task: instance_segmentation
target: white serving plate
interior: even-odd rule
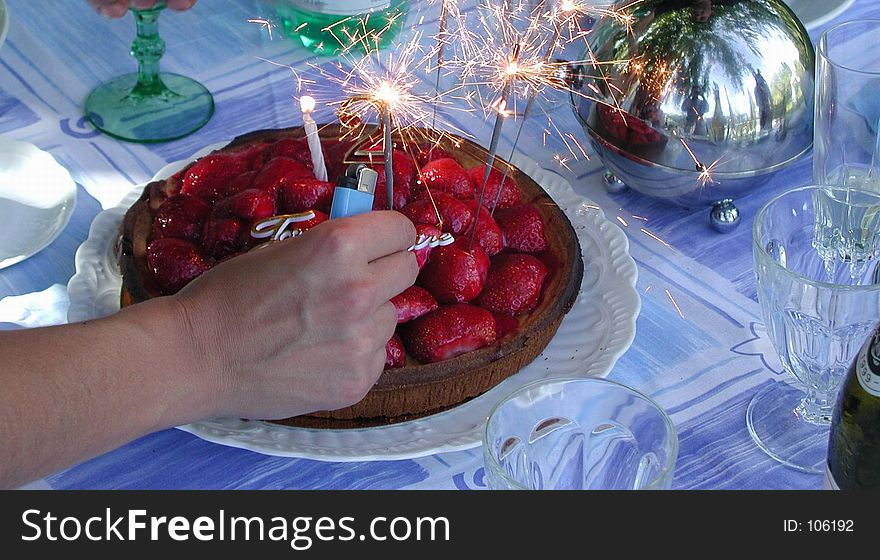
[[[549,345],[533,363],[484,394],[457,407],[432,416],[392,425],[358,429],[336,430],[296,428],[259,421],[223,419],[198,422],[178,427],[208,441],[271,455],[338,461],[384,460],[420,457],[440,452],[468,449],[479,445],[485,419],[493,405],[509,393],[527,383],[550,376],[605,376],[633,341],[640,302],[636,289],[637,269],[628,252],[628,241],[621,229],[608,220],[596,204],[576,194],[566,180],[526,157],[516,157],[512,162],[544,188],[565,211],[578,235],[584,256],[585,272],[580,294]],[[116,262],[115,247],[123,214],[141,194],[143,185],[137,187],[115,208],[104,211],[94,219],[88,238],[76,253],[76,273],[68,284],[70,300],[69,322],[80,321],[109,314],[119,309],[121,278]],[[154,178],[164,178],[182,168],[186,160],[167,165]],[[210,145],[188,161],[218,147]]]
[[[48,153],[29,143],[0,138],[0,269],[13,265],[35,254],[47,246],[60,234],[71,218],[76,202],[76,185],[67,170],[63,167]]]

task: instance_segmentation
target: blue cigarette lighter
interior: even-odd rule
[[[346,217],[371,211],[373,205],[374,193],[378,176],[377,172],[362,164],[351,164],[345,174],[340,178],[337,186],[334,191],[331,208],[330,219]]]

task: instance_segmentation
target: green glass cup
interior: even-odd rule
[[[363,53],[380,50],[388,46],[401,30],[410,6],[410,0],[276,0],[276,11],[286,35],[299,40],[307,49],[319,54],[334,55],[352,50]]]
[[[131,46],[131,54],[138,62],[138,71],[114,78],[102,84],[92,91],[85,103],[85,115],[97,129],[117,139],[141,143],[163,142],[183,137],[199,129],[209,121],[214,111],[214,101],[210,92],[201,83],[180,74],[159,71],[159,62],[165,50],[165,43],[158,33],[158,18],[165,5],[165,0],[159,0],[151,9],[131,9],[135,18],[137,35]]]

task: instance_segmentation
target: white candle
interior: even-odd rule
[[[312,113],[316,104],[315,100],[310,96],[304,96],[300,98],[300,103],[303,116],[304,127],[313,165],[313,169],[316,179],[323,181],[327,181],[327,173],[316,123],[312,117]]]

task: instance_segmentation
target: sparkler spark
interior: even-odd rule
[[[261,28],[266,30],[270,41],[273,39],[273,27],[276,27],[271,21],[267,19],[257,18],[247,19],[246,22],[254,24],[260,24]]]
[[[542,108],[535,100],[546,92],[559,91],[601,102],[600,90],[591,84],[592,88],[581,90],[587,67],[596,68],[605,64],[615,64],[622,61],[599,61],[587,44],[585,61],[565,61],[554,59],[553,54],[562,50],[565,46],[588,36],[592,29],[581,28],[585,15],[593,18],[608,17],[629,28],[636,21],[631,8],[641,0],[621,6],[607,5],[597,6],[584,0],[563,0],[559,3],[541,2],[536,6],[531,2],[509,0],[484,6],[478,12],[477,24],[460,25],[455,39],[458,51],[447,64],[459,71],[463,86],[468,89],[467,100],[488,116],[495,116],[493,104],[502,96],[507,102],[507,116],[516,116],[521,119],[510,157],[515,153],[524,124],[534,107]],[[559,129],[548,115],[548,132],[560,140],[573,159],[589,159],[587,150],[570,132]],[[600,75],[595,78],[608,83],[608,78]],[[570,159],[557,158],[560,165]],[[514,48],[518,56],[510,56]]]
[[[670,249],[673,247],[667,242],[649,230],[645,228],[640,228],[640,231]]]
[[[424,92],[419,90],[420,81],[413,70],[423,66],[428,58],[433,57],[431,49],[421,45],[422,34],[418,32],[412,40],[397,48],[382,54],[373,48],[365,55],[356,57],[351,54],[352,48],[348,46],[335,64],[327,65],[308,64],[321,76],[322,85],[326,88],[323,102],[334,109],[347,130],[345,137],[363,137],[374,123],[383,122],[385,115],[389,115],[395,136],[403,139],[404,147],[409,144],[416,145],[427,140],[427,136],[418,129],[433,123],[436,105],[454,106],[445,98],[452,92]],[[359,39],[368,43],[374,39],[370,33],[364,32]],[[437,138],[432,137],[429,141],[438,142]],[[454,126],[449,125],[454,131],[459,132]]]
[[[665,289],[665,292],[669,299],[672,304],[682,319],[686,319],[681,309],[674,298],[671,293],[668,289]]]
[[[714,161],[707,166],[700,161],[687,143],[684,138],[679,138],[680,142],[695,163],[695,169],[700,172],[697,178],[702,188],[709,184],[716,184],[712,174],[715,169],[721,162],[720,158]]]

